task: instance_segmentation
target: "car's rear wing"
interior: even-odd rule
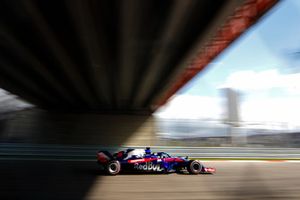
[[[107,151],[98,151],[97,154],[97,161],[100,163],[104,164],[109,162],[109,161],[113,159],[113,156]]]

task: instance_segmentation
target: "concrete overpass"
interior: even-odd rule
[[[44,110],[24,113],[6,123],[3,133],[6,137],[20,135],[30,136],[42,133],[42,137],[56,135],[53,142],[68,141],[77,135],[79,140],[86,134],[92,135],[94,142],[103,141],[112,135],[119,136],[124,135],[118,144],[138,132],[154,133],[152,121],[147,126],[141,125],[148,121],[150,114],[163,104],[180,88],[201,70],[277,2],[276,0],[232,0],[228,1],[218,0],[183,0],[148,1],[134,0],[122,1],[114,0],[100,1],[62,0],[40,1],[36,0],[12,1],[0,1],[0,52],[0,87],[20,97]],[[150,141],[147,135],[145,141]]]

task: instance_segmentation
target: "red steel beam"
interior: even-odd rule
[[[246,0],[244,4],[237,8],[233,14],[228,19],[225,23],[217,32],[213,39],[206,44],[203,48],[201,48],[198,54],[186,68],[180,76],[163,97],[162,99],[155,104],[156,109],[166,103],[169,98],[173,95],[205,67],[217,56],[235,40],[247,29],[251,26],[258,21],[257,20],[279,1],[276,0]]]

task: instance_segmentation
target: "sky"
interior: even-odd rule
[[[239,105],[241,120],[246,121],[273,122],[284,122],[291,126],[300,126],[300,117],[298,117],[300,110],[300,28],[299,24],[300,18],[300,0],[282,0],[257,23],[249,29],[231,45],[216,58],[200,73],[196,76],[184,87],[163,107],[155,114],[159,117],[164,118],[209,119],[213,119],[222,120],[225,116],[225,100],[222,94],[222,88],[231,88],[237,91],[240,95],[240,101]]]

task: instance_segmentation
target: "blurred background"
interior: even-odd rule
[[[158,124],[158,134],[166,144],[201,146],[233,146],[300,147],[300,120],[299,116],[300,108],[300,67],[299,40],[300,29],[298,25],[300,18],[300,2],[291,0],[281,2],[258,23],[252,27],[208,65],[206,69],[195,77],[170,100],[165,106],[155,113]]]
[[[300,120],[299,116],[300,108],[300,40],[298,36],[300,32],[298,24],[300,17],[300,2],[291,0],[280,2],[257,23],[252,26],[206,66],[201,72],[170,98],[166,104],[162,106],[153,114],[155,123],[154,134],[157,139],[150,145],[201,146],[228,146],[277,147],[300,147]],[[28,142],[35,140],[14,132],[7,121],[24,116],[32,110],[40,108],[1,88],[0,93],[0,107],[1,117],[0,125],[2,132],[0,139],[4,141],[21,141]]]
[[[32,0],[16,1],[2,0],[0,7],[0,199],[136,199],[229,199],[299,199],[300,141],[300,1],[296,0],[166,0],[162,1],[132,0],[54,0],[44,1]],[[188,176],[184,174],[152,175],[121,174],[113,177],[102,174],[96,164],[96,152],[101,149],[115,151],[131,148],[142,148],[150,146],[153,151],[163,151],[175,156],[188,156],[193,159],[201,159],[204,165],[218,168],[214,176]]]

